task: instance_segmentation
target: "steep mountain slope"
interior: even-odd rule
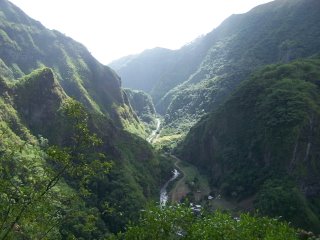
[[[217,28],[210,33],[187,46],[175,52],[175,62],[168,68],[163,70],[161,77],[148,74],[152,71],[156,73],[157,62],[145,62],[142,57],[140,64],[144,64],[150,82],[157,78],[155,88],[150,93],[154,99],[157,111],[165,116],[166,124],[175,129],[187,129],[202,116],[212,110],[242,81],[247,78],[252,71],[266,64],[281,62],[288,62],[301,57],[307,57],[320,52],[320,44],[318,40],[320,36],[320,17],[318,13],[320,1],[315,0],[278,0],[257,7],[247,13],[239,15],[233,15],[226,20]],[[129,66],[135,62],[139,62],[139,55],[125,65]],[[123,67],[118,69],[120,75],[130,69]],[[130,78],[130,74],[126,72],[126,82],[135,82]],[[177,86],[167,93],[168,87]],[[144,79],[143,73],[139,79]],[[184,74],[179,73],[184,69]],[[171,80],[174,84],[168,84]],[[159,60],[154,56],[155,61]],[[165,88],[167,91],[160,91]],[[177,55],[184,56],[181,58]]]
[[[89,109],[98,113],[106,115],[113,119],[115,124],[120,125],[123,118],[130,118],[129,121],[134,122],[135,118],[132,116],[132,112],[124,102],[123,96],[120,87],[120,79],[111,69],[101,64],[95,59],[92,56],[84,46],[56,31],[51,31],[47,29],[38,22],[30,18],[19,9],[6,0],[0,2],[0,54],[2,69],[6,69],[6,76],[8,79],[21,77],[40,67],[45,66],[52,68],[57,75],[57,79],[68,95],[78,100],[82,103]],[[128,114],[118,114],[123,110]]]
[[[205,170],[211,178],[211,182],[226,196],[233,199],[242,200],[252,196],[255,200],[255,207],[260,209],[260,212],[274,216],[281,216],[297,225],[319,231],[320,227],[320,184],[320,164],[319,160],[320,146],[319,136],[320,122],[320,59],[307,59],[288,64],[268,66],[256,73],[237,90],[218,110],[204,118],[192,128],[180,148],[179,153],[182,159],[191,162]]]
[[[0,186],[2,191],[0,197],[0,238],[7,236],[12,239],[103,239],[112,231],[121,230],[128,221],[137,219],[141,209],[152,199],[158,199],[158,188],[170,173],[171,164],[157,154],[147,142],[125,130],[142,131],[143,127],[131,107],[127,96],[120,87],[120,79],[112,70],[96,61],[82,45],[55,31],[48,30],[39,23],[31,19],[7,0],[0,0]],[[110,164],[112,161],[112,168],[107,175],[102,166]],[[65,172],[73,164],[72,172]],[[48,194],[43,194],[47,189],[51,189]],[[79,138],[84,142],[79,145]],[[54,189],[49,187],[54,183]]]
[[[152,126],[155,125],[156,111],[152,101],[151,96],[146,93],[142,91],[129,89],[124,89],[125,92],[133,109],[141,121],[148,125]]]
[[[94,178],[90,178],[85,185],[88,192],[84,196],[80,187],[82,183],[79,178],[66,173],[58,185],[50,192],[41,198],[41,205],[35,204],[38,210],[25,216],[17,222],[27,237],[38,238],[52,226],[52,239],[69,236],[82,237],[89,239],[101,238],[111,231],[118,231],[130,220],[135,220],[138,216],[139,212],[150,199],[158,199],[158,190],[163,179],[169,177],[172,165],[165,159],[155,154],[150,145],[142,139],[112,126],[106,118],[100,115],[88,115],[88,123],[91,130],[103,141],[101,147],[95,146],[91,151],[98,151],[107,156],[107,162],[112,160],[113,165],[109,175],[102,174],[95,170]],[[0,185],[2,189],[0,215],[1,222],[5,222],[7,206],[18,212],[21,200],[16,202],[11,199],[20,199],[22,196],[15,196],[12,188],[16,182],[19,187],[25,186],[23,193],[26,202],[29,196],[34,196],[43,184],[47,184],[50,180],[49,176],[58,171],[58,163],[53,164],[48,160],[47,151],[47,145],[57,144],[63,147],[71,148],[74,140],[74,133],[73,128],[78,124],[71,123],[64,110],[71,100],[57,81],[51,69],[44,68],[35,71],[12,83],[1,78],[0,111],[0,148],[1,152],[0,157],[1,162],[0,169]],[[93,160],[93,164],[103,164],[106,159],[102,159],[98,162]],[[1,234],[8,229],[6,225],[2,225]],[[90,226],[94,231],[88,233],[86,229]],[[76,198],[77,204],[70,200]],[[55,198],[54,202],[50,202],[50,198]],[[89,162],[84,170],[89,168]],[[7,180],[11,184],[7,187]],[[7,218],[7,222],[14,221]],[[53,217],[57,223],[53,223]],[[20,181],[24,184],[19,186]],[[15,179],[12,183],[10,179]],[[61,221],[65,224],[60,225]]]

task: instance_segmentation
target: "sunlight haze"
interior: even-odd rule
[[[69,36],[85,45],[94,56],[100,61],[105,64],[124,56],[138,53],[146,49],[157,47],[162,47],[172,49],[177,49],[201,35],[209,32],[216,27],[226,18],[232,14],[243,13],[258,5],[272,0],[163,0],[137,0],[133,1],[127,0],[36,0],[9,0],[24,11],[30,16],[39,21],[49,29],[55,29]]]

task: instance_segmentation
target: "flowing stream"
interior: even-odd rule
[[[178,170],[176,169],[175,168],[172,172],[173,176],[167,181],[161,189],[160,192],[160,206],[165,206],[168,200],[168,195],[167,190],[168,184],[176,179],[180,174]]]
[[[180,174],[178,170],[176,169],[175,168],[172,172],[173,175],[172,176],[163,186],[160,191],[160,206],[165,206],[168,200],[168,196],[167,189],[168,185],[170,182],[175,180]],[[156,118],[157,125],[156,128],[150,135],[146,140],[150,143],[152,144],[154,141],[159,135],[160,134],[161,122],[160,118]]]

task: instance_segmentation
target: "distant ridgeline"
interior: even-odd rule
[[[48,30],[38,22],[30,18],[7,0],[0,0],[0,190],[0,239],[101,239],[107,236],[110,231],[116,232],[123,228],[128,221],[136,219],[148,201],[158,199],[158,189],[171,170],[171,165],[161,157],[157,155],[149,144],[137,135],[146,137],[145,128],[131,107],[127,96],[121,88],[120,79],[110,68],[99,63],[87,50],[84,46],[56,31]],[[105,172],[101,166],[107,166]]]
[[[279,62],[285,63],[301,57],[308,57],[320,52],[320,16],[319,12],[320,4],[319,0],[277,0],[272,2],[259,6],[244,14],[233,15],[227,19],[218,27],[206,35],[197,39],[178,50],[173,51],[159,48],[148,50],[141,54],[123,58],[110,64],[117,72],[121,76],[124,86],[136,89],[140,89],[150,93],[154,101],[157,111],[165,117],[165,124],[173,131],[189,130],[192,125],[204,115],[217,107],[225,98],[232,91],[255,70],[264,65]]]

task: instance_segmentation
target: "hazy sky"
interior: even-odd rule
[[[105,64],[120,57],[141,52],[145,49],[156,47],[163,47],[172,49],[176,49],[218,26],[224,19],[234,13],[241,13],[246,12],[255,6],[264,3],[272,1],[270,0],[89,0],[10,0],[28,14],[49,28],[58,30],[63,33],[84,44],[95,57],[100,61]]]

